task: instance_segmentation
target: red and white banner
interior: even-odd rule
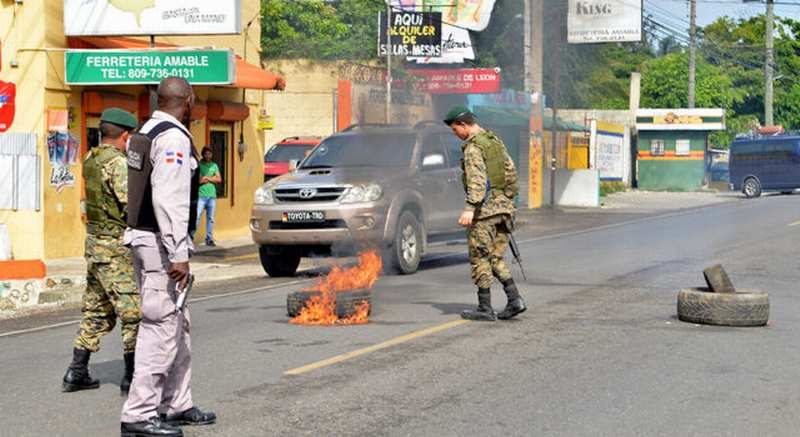
[[[500,89],[500,74],[499,69],[417,69],[409,71],[413,77],[415,88],[419,91],[431,94],[464,94],[497,93]]]
[[[14,83],[0,81],[0,132],[4,132],[8,130],[13,122],[15,114],[15,101],[16,87]]]

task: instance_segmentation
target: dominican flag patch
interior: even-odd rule
[[[169,164],[177,163],[178,165],[182,165],[183,163],[183,159],[184,155],[180,152],[168,151],[166,153],[166,163]]]

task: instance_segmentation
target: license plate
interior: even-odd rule
[[[325,216],[324,212],[320,211],[293,211],[291,212],[284,212],[282,216],[282,221],[288,223],[306,223],[325,222]]]

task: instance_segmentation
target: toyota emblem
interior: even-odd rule
[[[315,196],[317,192],[317,190],[313,188],[301,188],[299,192],[299,197],[305,199],[309,199]]]

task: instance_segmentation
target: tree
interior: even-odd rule
[[[304,58],[325,60],[336,59],[350,59],[365,60],[377,57],[377,19],[379,11],[385,10],[385,5],[381,0],[347,1],[306,0],[302,1],[284,0],[262,0],[261,10],[262,16],[262,31],[261,35],[262,57],[267,58]]]

